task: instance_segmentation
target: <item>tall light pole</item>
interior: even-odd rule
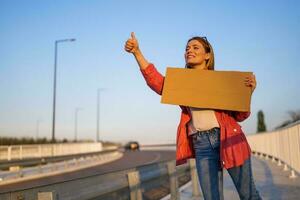
[[[99,142],[100,140],[100,135],[99,137],[100,131],[100,92],[104,90],[103,88],[98,88],[97,91],[97,127],[96,138],[96,142]]]
[[[81,109],[82,111],[82,108],[76,108],[75,111],[75,122],[74,135],[74,139],[76,143],[78,139],[77,127],[78,125],[77,126],[78,122],[78,113]]]
[[[55,119],[56,103],[56,82],[57,66],[57,47],[59,43],[66,42],[72,42],[76,40],[72,38],[73,39],[69,39],[57,40],[55,42],[55,53],[54,70],[54,79],[53,96],[53,112],[52,129],[52,141],[54,144],[55,138]]]

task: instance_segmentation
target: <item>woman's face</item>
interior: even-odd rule
[[[202,44],[197,40],[192,40],[187,44],[186,48],[185,55],[186,66],[187,65],[192,68],[198,68],[205,69],[207,68],[206,64],[206,60],[208,60],[210,55],[209,53],[206,53],[204,48]]]

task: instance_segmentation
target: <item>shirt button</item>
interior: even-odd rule
[[[222,161],[222,164],[225,165],[225,163],[226,162]]]
[[[237,132],[237,129],[233,129],[234,132]]]

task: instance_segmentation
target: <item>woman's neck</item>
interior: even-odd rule
[[[205,62],[202,63],[197,65],[194,65],[190,67],[193,69],[206,70],[208,69]]]

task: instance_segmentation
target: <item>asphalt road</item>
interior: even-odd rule
[[[12,191],[22,190],[45,185],[61,182],[67,181],[90,176],[103,174],[136,167],[139,166],[153,163],[175,159],[175,151],[125,151],[122,158],[112,162],[76,171],[44,177],[38,179],[28,180],[16,183],[0,186],[0,193],[4,193]]]

